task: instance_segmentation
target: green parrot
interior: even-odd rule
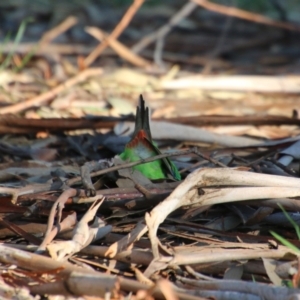
[[[149,123],[149,110],[147,106],[145,109],[145,102],[141,94],[140,97],[140,102],[137,108],[136,112],[135,127],[132,138],[129,143],[125,146],[125,150],[119,155],[122,160],[132,162],[158,155],[162,153],[160,151],[152,140],[150,128]],[[176,166],[171,162],[169,158],[163,158],[163,159],[138,165],[133,167],[133,169],[140,171],[144,176],[151,180],[163,179],[170,178],[177,180],[181,180],[181,176]]]

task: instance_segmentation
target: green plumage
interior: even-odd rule
[[[140,103],[137,109],[136,114],[135,129],[132,138],[129,143],[125,147],[124,152],[120,154],[120,158],[125,161],[129,161],[132,162],[151,157],[157,155],[161,153],[157,147],[152,140],[150,128],[149,123],[149,112],[148,108],[149,107],[145,108],[145,103],[142,96],[140,96]],[[171,178],[177,180],[181,179],[180,173],[176,167],[168,158],[162,159],[151,162],[138,165],[132,168],[139,171],[146,177],[152,180]]]

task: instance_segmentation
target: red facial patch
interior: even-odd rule
[[[130,148],[133,148],[137,146],[138,144],[139,143],[143,143],[146,147],[148,144],[147,140],[146,142],[147,136],[147,135],[145,131],[144,130],[140,130],[132,140],[126,145]]]
[[[147,138],[146,132],[144,130],[140,130],[137,134],[136,136],[138,139],[142,139]]]

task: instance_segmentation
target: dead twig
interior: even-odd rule
[[[88,69],[81,72],[75,76],[69,79],[65,82],[50,90],[42,94],[22,102],[5,107],[0,109],[0,115],[19,112],[29,108],[33,106],[38,106],[53,99],[57,95],[64,90],[69,88],[85,80],[90,77],[95,76],[99,76],[103,72],[101,68],[94,68],[92,69]]]
[[[267,17],[263,16],[259,14],[253,13],[240,9],[233,7],[229,7],[211,2],[206,0],[192,0],[192,1],[205,8],[212,11],[222,14],[227,15],[257,23],[268,25],[280,28],[282,28],[295,31],[300,31],[300,26],[294,25],[289,23],[278,21],[273,20]]]
[[[52,41],[57,37],[72,27],[77,24],[78,21],[76,17],[72,16],[70,16],[61,23],[55,27],[44,33],[39,43],[40,48],[42,48],[49,44]]]
[[[17,117],[14,115],[3,115],[0,120],[0,133],[27,133],[43,131],[52,132],[58,131],[59,132],[68,130],[83,129],[92,129],[107,128],[112,129],[116,124],[118,122],[126,120],[127,118],[101,117],[97,118],[93,120],[77,118],[68,118],[62,119],[54,118],[40,119],[36,119]],[[300,119],[299,122],[300,125]]]
[[[224,168],[227,168],[227,166],[211,157],[206,156],[208,155],[203,154],[195,148],[194,150],[193,148],[193,153],[194,153],[199,156],[205,160],[206,160],[212,163],[217,166]]]
[[[105,198],[103,196],[99,196],[97,200],[95,200],[78,223],[76,225],[73,231],[71,240],[64,241],[60,241],[51,244],[46,247],[50,255],[56,260],[65,260],[71,257],[71,256],[87,246],[93,241],[101,238],[106,235],[111,231],[112,227],[111,225],[105,226],[105,223],[99,218],[95,216],[99,207],[103,202]],[[89,223],[93,220],[92,224]]]
[[[43,241],[39,247],[38,251],[44,251],[47,245],[61,229],[62,211],[67,200],[71,197],[79,196],[84,197],[85,195],[85,190],[67,189],[62,193],[53,205],[50,212],[48,219],[47,226],[47,230]],[[57,219],[56,223],[59,230],[55,229],[53,230],[54,220],[57,215]]]
[[[191,2],[187,2],[171,19],[166,25],[161,28],[158,32],[155,49],[154,54],[154,61],[157,65],[162,66],[163,66],[162,55],[164,45],[164,41],[166,36],[172,29],[175,25],[179,23],[182,19],[186,17],[193,12],[193,11],[197,6],[195,3]]]
[[[114,166],[106,169],[91,173],[90,176],[93,177],[101,175],[123,169],[130,168],[137,165],[150,162],[164,158],[188,154],[198,152],[194,149],[187,149],[189,150],[175,152],[173,153],[168,153],[162,154],[147,158],[148,159],[142,159],[138,161],[126,163],[119,165]],[[81,181],[81,177],[80,176],[67,180],[66,184],[70,186]]]
[[[103,31],[98,28],[94,27],[88,27],[84,30],[88,33],[100,41],[107,41],[107,42],[116,52],[119,56],[128,61],[136,66],[141,67],[146,67],[151,65],[151,63],[138,55],[132,52],[131,50],[115,39],[106,35]]]
[[[144,221],[139,221],[136,225],[134,229],[130,232],[130,234],[125,236],[121,239],[111,245],[107,250],[104,255],[111,258],[116,256],[119,253],[125,250],[132,244],[136,241],[140,239],[146,232],[147,234],[148,229]]]
[[[300,195],[300,189],[298,188],[300,180],[298,178],[294,178],[261,174],[257,174],[249,172],[243,172],[232,169],[200,169],[193,172],[162,202],[155,207],[150,213],[146,213],[145,218],[149,233],[149,237],[151,241],[153,254],[155,258],[159,258],[158,241],[156,234],[158,227],[169,213],[182,206],[200,206],[211,205],[236,201],[256,199],[278,198],[287,197],[295,197]],[[228,188],[228,186],[236,186],[233,188]],[[201,187],[202,193],[198,194]],[[220,188],[220,186],[226,186],[226,188]],[[208,188],[216,186],[219,188]]]
[[[72,214],[70,214],[57,224],[57,225],[51,227],[50,228],[47,223],[47,229],[43,240],[41,244],[40,242],[38,250],[40,251],[44,251],[45,250],[47,245],[61,232],[65,230],[72,229],[76,223],[77,215],[74,211]],[[51,222],[53,215],[51,210],[50,213],[48,221],[49,222],[51,216]],[[48,231],[49,227],[51,230],[52,231]]]
[[[55,282],[30,286],[30,291],[34,294],[58,294],[63,293],[68,294],[71,292],[64,287],[69,283],[70,283],[72,288],[72,293],[80,295],[86,294],[86,287],[92,283],[84,281],[82,275],[78,276],[79,273],[87,275],[85,279],[92,279],[93,285],[93,296],[100,296],[104,297],[105,293],[112,292],[116,287],[117,281],[121,289],[128,292],[136,292],[140,290],[146,290],[150,287],[145,284],[132,280],[126,278],[113,276],[77,266],[66,261],[64,262],[56,261],[51,258],[6,246],[0,244],[0,261],[3,263],[16,265],[20,268],[33,271],[50,270],[61,270],[60,274],[66,275],[66,281]],[[176,291],[176,295],[182,300],[202,300],[200,297],[190,296],[187,290],[181,290]],[[159,286],[158,285],[153,293],[156,299],[165,299]],[[85,282],[84,287],[80,286],[78,290],[73,285],[80,282]],[[72,275],[75,277],[75,282],[67,282],[71,279]]]
[[[246,75],[212,76],[194,75],[168,81],[161,82],[161,87],[165,89],[191,89],[214,90],[229,90],[234,91],[272,93],[294,93],[298,94],[300,91],[299,82],[300,84],[300,76],[294,75],[296,76],[266,76]]]
[[[194,286],[203,291],[207,290],[216,291],[236,292],[245,293],[238,298],[243,297],[248,294],[250,294],[249,297],[255,295],[262,299],[270,300],[291,299],[294,297],[298,297],[300,290],[298,289],[289,289],[281,287],[276,287],[254,282],[242,282],[239,280],[229,280],[207,281],[202,281],[190,279],[185,278],[181,276],[177,276],[177,279],[181,281],[182,283],[190,286]],[[215,296],[211,293],[211,297],[215,298]]]
[[[139,53],[149,45],[155,41],[156,40],[161,40],[171,31],[173,27],[177,25],[182,19],[187,17],[197,6],[197,5],[191,2],[187,2],[176,14],[172,16],[168,23],[164,25],[156,31],[148,35],[141,40],[130,49],[135,53]],[[157,53],[153,55],[155,56],[159,55]],[[157,48],[156,53],[158,50]]]
[[[102,41],[102,43],[98,46],[88,55],[84,61],[85,66],[87,67],[91,65],[95,60],[106,48],[109,44],[110,39],[111,40],[116,40],[128,25],[135,14],[142,4],[143,4],[144,0],[134,0],[134,1],[118,24],[113,31],[106,40]]]
[[[41,241],[39,238],[32,234],[27,232],[22,228],[14,223],[0,217],[0,225],[1,225],[6,228],[13,232],[17,235],[22,237],[32,244],[37,245],[39,245]]]
[[[47,47],[43,47],[43,49],[39,48],[37,43],[33,43],[27,42],[29,43],[20,43],[16,49],[15,53],[23,54],[23,56],[34,49],[34,53],[32,54],[37,54],[43,56],[47,55],[50,56],[54,54],[67,55],[85,55],[89,53],[93,48],[88,45],[74,44],[60,44],[56,43],[48,44]],[[12,41],[5,44],[1,44],[1,52],[5,54],[9,53],[13,45]],[[109,49],[106,49],[106,53],[110,54],[113,52]]]
[[[216,45],[209,55],[207,61],[204,66],[202,72],[203,75],[207,75],[212,72],[211,71],[214,63],[214,59],[220,55],[218,54],[220,54],[224,44],[229,32],[232,27],[233,21],[233,17],[231,16],[227,16],[226,19],[225,23],[218,40]],[[231,4],[233,4],[233,0],[231,0]]]
[[[29,194],[53,190],[57,190],[61,188],[62,187],[62,183],[58,181],[53,184],[52,183],[40,184],[31,184],[24,187],[17,188],[1,187],[0,188],[0,193],[3,194],[8,194],[12,196],[12,198],[11,202],[15,205],[19,196]]]
[[[59,119],[55,118],[39,119],[17,117],[13,115],[3,115],[0,120],[0,133],[29,133],[42,131],[53,132],[57,131],[57,132],[80,129],[98,129],[102,128],[111,129],[120,121],[130,121],[130,117],[124,117],[120,118],[114,117],[98,117],[94,119],[69,118]],[[153,121],[163,121],[171,123],[194,126],[210,126],[233,125],[249,125],[247,124],[256,125],[300,125],[300,119],[273,115],[260,116],[254,115],[239,116],[207,115],[196,115],[198,116],[178,117],[164,119],[166,118],[154,118]]]
[[[112,166],[112,162],[106,161],[108,160],[105,160],[97,162],[94,161],[85,163],[80,169],[82,180],[83,185],[86,190],[87,193],[88,191],[88,197],[93,196],[95,196],[96,191],[91,180],[90,174],[93,170],[94,171],[102,170],[111,166]]]

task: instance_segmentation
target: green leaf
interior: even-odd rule
[[[277,204],[283,212],[285,216],[288,220],[293,226],[296,232],[298,239],[299,241],[300,239],[300,230],[299,226],[290,216],[286,211],[282,205],[278,203]]]
[[[294,245],[290,242],[281,236],[276,233],[272,231],[269,232],[279,241],[285,246],[292,250],[293,251],[297,253],[298,256],[300,254],[300,250]]]
[[[9,52],[6,58],[0,66],[0,71],[6,69],[10,64],[13,56],[15,52],[23,37],[26,27],[27,23],[33,19],[29,18],[31,19],[26,18],[28,19],[23,20],[18,30],[17,34],[13,43],[12,49]]]

